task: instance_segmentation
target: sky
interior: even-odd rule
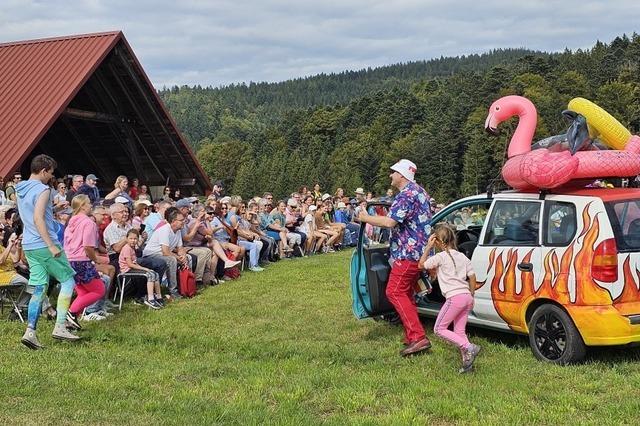
[[[273,82],[319,74],[381,66],[402,62],[485,52],[497,48],[520,47],[551,52],[590,48],[598,40],[608,43],[617,36],[640,31],[640,0],[581,1],[520,1],[342,0],[214,0],[208,1],[186,0],[1,0],[0,5],[0,42],[106,31],[121,30],[156,88],[184,85],[220,86],[244,82]]]

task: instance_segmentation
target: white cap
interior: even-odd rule
[[[141,204],[143,204],[147,206],[151,206],[152,204],[149,200],[145,199],[141,200],[139,200],[135,202],[136,207],[137,206]]]
[[[327,193],[326,192],[323,196],[322,194],[321,200],[324,201],[325,201],[331,198],[331,195]]]
[[[365,195],[364,190],[363,188],[359,187],[357,189],[356,187],[355,194],[361,195]]]
[[[411,182],[415,182],[415,174],[417,170],[416,165],[412,162],[406,159],[402,159],[389,168],[399,173]]]
[[[337,207],[338,209],[345,208],[346,208],[346,204],[343,202],[338,202]]]
[[[115,198],[114,202],[118,203],[127,204],[129,203],[129,200],[126,198],[122,196],[119,196]]]
[[[317,210],[317,206],[315,205],[310,205],[308,210],[310,211],[314,211]]]

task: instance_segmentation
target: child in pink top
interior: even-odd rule
[[[160,309],[165,306],[160,302],[162,299],[158,274],[154,271],[138,264],[135,249],[138,243],[139,233],[137,229],[133,228],[128,231],[126,237],[128,242],[122,248],[119,255],[119,264],[121,273],[134,272],[144,272],[147,277],[147,297],[144,301],[144,304],[153,309]]]
[[[428,270],[437,268],[437,274],[439,286],[446,301],[440,310],[434,326],[434,331],[436,335],[459,347],[462,355],[462,366],[460,373],[472,372],[473,362],[480,351],[480,346],[470,343],[465,332],[467,318],[473,307],[473,296],[476,285],[476,278],[469,259],[463,254],[456,250],[456,239],[454,231],[448,225],[437,225],[434,230],[419,262],[420,267]],[[434,247],[442,251],[432,256],[428,255]],[[448,327],[453,322],[453,331],[449,331]]]

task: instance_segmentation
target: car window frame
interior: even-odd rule
[[[544,230],[544,234],[542,240],[542,244],[546,247],[565,247],[569,245],[574,239],[577,233],[577,208],[575,203],[569,201],[549,200],[545,200],[544,206],[543,217],[542,229]],[[549,212],[553,204],[567,205],[571,206],[573,210],[574,222],[574,231],[571,237],[567,242],[563,243],[555,243],[547,242],[547,233],[549,222],[550,217]]]
[[[504,198],[502,199],[496,199],[492,206],[487,219],[483,227],[483,232],[481,236],[481,240],[478,245],[484,247],[541,247],[542,235],[541,237],[542,229],[542,215],[544,208],[542,200],[530,199]],[[538,213],[538,227],[537,242],[534,244],[513,244],[503,245],[485,242],[487,235],[494,216],[497,212],[499,203],[525,203],[538,204],[539,208]]]

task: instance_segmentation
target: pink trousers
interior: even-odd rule
[[[468,315],[473,307],[473,296],[468,293],[464,293],[448,298],[440,310],[434,326],[434,333],[438,336],[462,349],[467,349],[470,343],[465,333]],[[449,331],[448,328],[451,323],[453,323],[453,331]]]
[[[104,296],[105,289],[103,281],[98,278],[94,278],[94,279],[84,284],[76,284],[75,289],[77,296],[69,308],[69,312],[75,315],[80,314],[83,310],[83,309],[92,304]]]

